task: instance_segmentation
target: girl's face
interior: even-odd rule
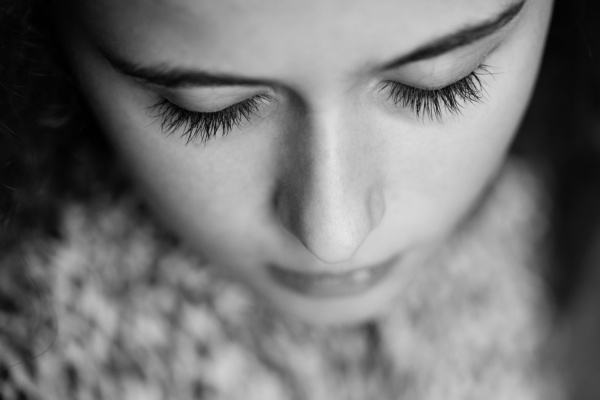
[[[58,23],[83,90],[95,114],[161,218],[192,247],[256,291],[288,315],[316,323],[354,323],[381,315],[400,299],[405,288],[473,206],[502,161],[526,107],[539,64],[552,4],[550,0],[292,0],[286,1],[262,0],[89,0],[59,12]]]

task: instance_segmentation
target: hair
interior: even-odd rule
[[[99,186],[118,186],[116,168],[101,168],[112,163],[113,159],[112,153],[103,136],[99,134],[70,75],[50,19],[52,2],[47,0],[3,0],[0,9],[0,226],[0,247],[13,245],[29,234],[42,232],[55,235],[56,219],[59,202],[67,197],[89,197],[98,192]]]
[[[553,296],[559,309],[564,311],[569,308],[573,297],[577,293],[581,281],[591,267],[587,259],[593,249],[595,232],[600,226],[600,105],[600,11],[600,3],[589,0],[556,0],[553,19],[539,81],[526,119],[515,144],[516,150],[531,158],[545,169],[549,178],[549,197],[552,208],[550,218],[550,244],[548,277]]]
[[[104,189],[112,188],[114,194],[123,186],[119,183],[120,172],[112,166],[112,153],[103,136],[98,133],[71,78],[49,18],[50,0],[0,0],[0,317],[4,322],[0,326],[0,349],[7,348],[21,356],[21,361],[30,360],[43,353],[52,343],[57,333],[51,303],[47,301],[45,290],[31,276],[27,263],[20,255],[21,249],[35,240],[61,239],[57,228],[60,205],[70,198],[87,199]],[[7,367],[0,362],[0,373]]]
[[[1,0],[0,11],[0,251],[16,246],[31,235],[44,234],[58,237],[56,229],[58,211],[62,201],[69,197],[90,198],[101,189],[118,193],[127,183],[115,166],[113,153],[102,135],[98,133],[92,118],[73,83],[49,18],[51,0]],[[553,295],[560,307],[567,305],[585,265],[584,258],[589,251],[591,234],[600,225],[600,186],[597,182],[600,175],[600,152],[598,138],[600,123],[600,34],[597,20],[600,15],[598,2],[557,0],[548,44],[538,85],[529,111],[513,147],[513,152],[529,158],[542,167],[550,178],[550,196],[553,205],[551,218],[552,264],[548,271]]]

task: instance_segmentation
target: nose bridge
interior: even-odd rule
[[[283,181],[283,206],[280,210],[282,220],[287,229],[299,239],[309,251],[322,261],[332,263],[344,261],[352,257],[381,217],[382,197],[377,187],[374,167],[365,153],[361,152],[362,144],[360,139],[361,131],[352,130],[353,120],[344,118],[334,110],[320,113],[313,113],[304,120],[299,130],[293,134],[293,144],[289,156],[292,161]]]

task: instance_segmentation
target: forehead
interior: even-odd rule
[[[290,68],[289,64],[318,62],[330,57],[346,62],[383,58],[410,50],[426,41],[494,16],[512,2],[507,0],[223,0],[83,0],[77,6],[89,31],[104,46],[121,54],[130,54],[140,59],[171,64],[175,59],[179,65],[198,66],[228,71],[264,69],[265,60],[273,68]]]

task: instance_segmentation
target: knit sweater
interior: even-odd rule
[[[355,327],[319,328],[308,326],[281,315],[240,285],[219,276],[218,268],[191,254],[156,223],[136,196],[66,203],[60,221],[61,238],[32,242],[19,254],[6,255],[1,265],[5,273],[0,288],[0,304],[13,304],[12,310],[4,307],[0,316],[0,398],[7,400],[177,399],[312,400],[418,399],[423,400],[526,400],[559,398],[558,383],[545,366],[548,338],[552,330],[552,316],[543,279],[543,239],[546,228],[544,200],[538,179],[526,166],[514,161],[505,167],[479,209],[451,238],[435,260],[422,268],[385,319]]]

